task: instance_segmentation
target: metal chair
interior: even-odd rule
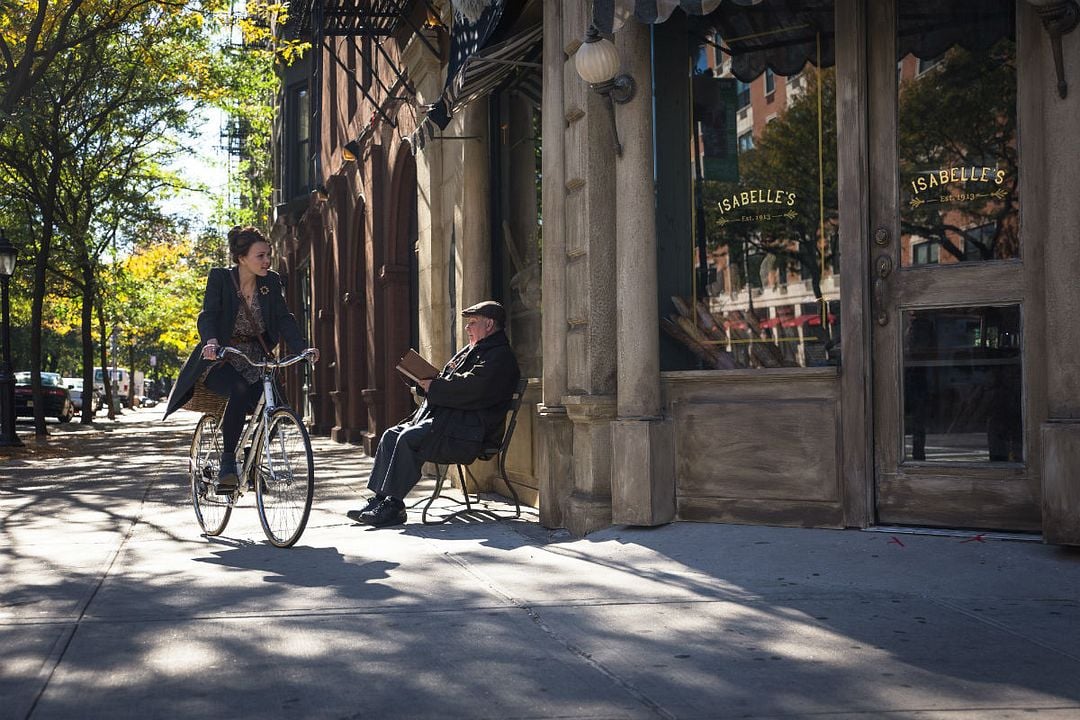
[[[506,470],[506,455],[511,442],[516,424],[516,420],[527,385],[527,379],[522,377],[519,381],[508,410],[509,419],[501,441],[497,447],[485,448],[476,460],[489,460],[495,458],[498,464],[498,475],[509,490],[515,506],[514,518],[521,517],[520,501],[516,491],[510,482]],[[435,520],[428,520],[428,512],[433,502],[441,496],[450,466],[436,463],[436,484],[432,495],[425,502],[422,513],[422,522],[427,525],[442,524],[456,517],[474,512],[469,496],[466,476],[472,479],[475,486],[476,480],[469,469],[470,464],[456,464],[461,484],[463,501],[453,500],[456,504],[465,504],[465,509],[447,515]],[[487,511],[499,520],[505,517]]]

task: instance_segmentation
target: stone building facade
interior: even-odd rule
[[[1080,263],[1072,241],[1080,232],[1080,206],[1061,200],[1078,184],[1079,100],[1067,83],[1080,77],[1080,32],[1066,32],[1076,3],[1006,0],[978,4],[916,0],[814,0],[793,11],[786,2],[462,1],[411,4],[387,32],[332,37],[326,17],[311,17],[320,48],[305,71],[310,101],[310,145],[289,128],[289,77],[283,81],[282,187],[289,187],[289,148],[310,148],[308,189],[283,199],[274,235],[294,291],[306,297],[313,334],[326,359],[311,378],[290,384],[290,393],[304,390],[313,427],[371,451],[379,433],[412,406],[392,363],[410,345],[440,363],[463,341],[459,308],[492,296],[511,307],[510,334],[531,382],[509,461],[511,480],[539,510],[542,524],[583,533],[614,523],[657,525],[679,519],[834,527],[931,527],[976,532],[1040,533],[1049,543],[1080,544],[1080,369],[1080,332],[1072,321]],[[590,24],[611,40],[636,92],[611,104],[606,85],[590,89],[575,67]],[[757,83],[765,88],[743,119],[729,98]],[[738,288],[709,274],[710,257],[743,274]],[[379,28],[360,14],[352,27]]]

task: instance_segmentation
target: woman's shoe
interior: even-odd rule
[[[228,494],[237,490],[239,486],[239,481],[237,471],[237,467],[234,453],[222,453],[220,463],[217,479],[217,486],[218,494]]]

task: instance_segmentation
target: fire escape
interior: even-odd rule
[[[312,93],[312,128],[320,128],[321,90],[323,86],[324,63],[335,63],[346,75],[370,106],[371,112],[358,137],[345,145],[346,160],[358,156],[363,142],[380,121],[397,128],[394,111],[399,103],[411,101],[415,95],[415,90],[399,63],[385,45],[387,41],[407,29],[413,33],[434,56],[439,57],[439,50],[430,43],[413,18],[418,3],[426,8],[428,17],[433,18],[438,15],[428,0],[313,0],[306,8],[304,22],[312,33],[313,59],[311,83]],[[319,163],[321,137],[315,132],[311,149],[315,159],[315,181],[321,183],[322,173]],[[357,67],[351,69],[341,55],[350,50],[357,61]],[[345,38],[346,42],[338,42],[337,38]]]

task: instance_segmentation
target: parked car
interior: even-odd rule
[[[69,390],[64,386],[62,377],[58,373],[42,372],[41,377],[43,400],[45,406],[44,417],[56,417],[62,424],[70,421],[74,413],[74,407],[71,400]],[[34,412],[30,372],[18,372],[14,374],[16,379],[15,396],[16,415],[20,417],[33,417]]]
[[[82,408],[83,389],[84,385],[82,378],[64,377],[62,380],[64,386],[68,388],[70,397],[75,410],[81,412]],[[97,388],[94,388],[92,395],[91,413],[95,414],[100,410],[103,405],[103,399]]]

